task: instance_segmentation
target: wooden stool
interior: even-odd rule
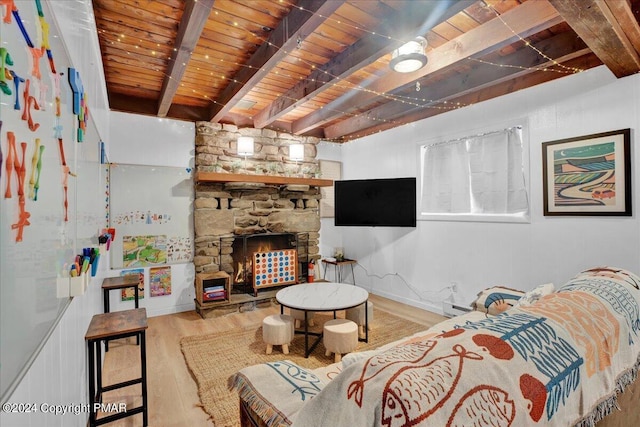
[[[359,327],[359,331],[360,335],[366,335],[364,330],[365,324],[368,324],[368,330],[371,331],[371,323],[373,319],[373,303],[368,300],[367,304],[367,317],[365,318],[364,304],[359,306],[348,309],[345,312],[345,318],[355,322]]]
[[[326,351],[325,355],[329,356],[332,351],[335,355],[334,362],[338,362],[342,359],[342,354],[348,353],[353,351],[357,348],[358,342],[358,325],[353,321],[346,319],[333,319],[326,322],[323,329],[323,341]]]
[[[138,287],[139,281],[139,275],[132,274],[123,276],[106,278],[102,281],[103,299],[104,313],[110,313],[109,295],[109,291],[114,290],[119,290],[129,288],[134,288],[134,298],[135,308],[139,308],[139,291]]]
[[[295,328],[301,328],[301,322],[305,322],[305,311],[302,310],[290,309],[290,316],[295,320],[294,324]],[[307,311],[306,314],[307,316],[308,326],[314,326],[314,317],[315,313]]]
[[[106,278],[102,281],[103,299],[103,303],[104,313],[109,313],[110,309],[109,292],[112,290],[119,290],[129,288],[134,288],[134,299],[135,309],[139,308],[139,292],[138,285],[140,280],[139,275],[132,274],[123,276]],[[105,340],[105,351],[108,351],[108,341]],[[139,345],[139,339],[135,342]]]
[[[145,333],[148,326],[147,322],[146,309],[142,308],[102,314],[94,315],[91,321],[85,336],[88,347],[88,353],[89,409],[90,413],[89,420],[90,427],[97,426],[140,413],[143,413],[143,427],[148,425],[147,387],[146,376],[146,348]],[[141,377],[127,381],[105,386],[102,383],[102,360],[101,342],[111,339],[124,338],[134,336],[138,338],[140,343]],[[125,412],[120,412],[97,419],[95,403],[103,403],[101,393],[129,386],[141,383],[142,405],[135,408],[126,408]]]
[[[271,354],[273,345],[281,345],[284,354],[289,354],[288,346],[294,336],[294,325],[291,316],[280,314],[274,314],[268,316],[263,319],[262,326],[263,340],[267,343],[266,354]]]

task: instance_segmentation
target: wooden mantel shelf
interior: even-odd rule
[[[306,185],[320,187],[333,186],[333,180],[325,179],[307,178],[264,175],[233,174],[229,173],[203,172],[200,171],[196,173],[196,182],[244,182],[259,183],[281,185]]]

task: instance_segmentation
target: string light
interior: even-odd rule
[[[539,55],[548,61],[552,63],[552,66],[556,66],[565,70],[569,70],[571,74],[572,73],[577,73],[582,72],[585,70],[575,67],[568,67],[551,58],[530,43],[530,41],[526,40],[515,31],[513,29],[502,17],[495,8],[488,4],[483,0],[485,7],[486,8],[494,13],[495,15],[508,30],[512,32],[520,41],[524,43],[526,47],[532,49]],[[530,68],[524,67],[524,69],[531,70],[539,70],[536,68]],[[548,69],[543,69],[543,71],[551,71]],[[496,63],[491,65],[497,65]]]
[[[490,65],[502,68],[511,68],[531,71],[531,70],[547,72],[554,72],[562,74],[574,74],[578,72],[585,71],[583,70],[579,71],[561,70],[551,68],[547,67],[530,67],[508,64],[501,64],[495,63],[477,58],[467,58],[476,62],[488,65]],[[564,68],[569,68],[568,66]]]
[[[378,92],[368,89],[347,81],[348,85],[340,84],[341,78],[331,85],[342,88],[365,91],[390,100],[412,105],[419,107],[424,107],[424,103],[439,102],[435,100],[431,100],[405,97]],[[331,108],[332,111],[348,117],[364,117],[371,121],[398,126],[404,123],[393,120],[389,120],[375,117],[371,117],[364,113],[350,112],[337,109]],[[201,93],[192,88],[192,93],[195,93],[212,103],[223,107],[227,105],[210,98],[207,94]],[[444,107],[432,105],[426,106],[429,108],[448,110],[460,108],[466,105],[458,104]],[[312,100],[307,101],[312,107],[318,109],[325,109],[326,105],[321,105]],[[257,67],[236,62],[230,62],[235,66],[248,68],[257,70]],[[241,84],[245,84],[235,79],[230,79],[223,75],[220,75],[221,80],[228,80],[234,83]],[[324,140],[344,142],[344,136],[337,138],[324,138]],[[266,128],[288,132],[288,129],[271,126]],[[298,99],[282,95],[279,95],[297,103]],[[289,74],[280,73],[280,76],[291,77],[295,77]],[[172,78],[159,69],[155,70],[170,78]],[[356,137],[362,137],[370,134],[356,135]],[[300,76],[300,79],[309,81],[310,80]],[[222,58],[219,61],[230,63]],[[323,71],[326,75],[331,75],[329,72]],[[181,86],[186,86],[182,81]],[[448,104],[445,100],[442,104]]]
[[[391,101],[399,102],[417,107],[423,107],[427,104],[432,103],[441,103],[446,105],[447,101],[443,101],[390,94],[383,92],[378,92],[341,78],[332,74],[325,70],[321,72],[331,78],[330,85],[339,89],[353,90],[357,90],[373,94],[378,97],[382,97]],[[273,72],[280,77],[284,77],[311,82],[316,82],[315,78],[307,78],[301,75],[296,76],[285,72],[277,67]],[[258,71],[266,71],[265,69],[233,61],[226,61],[223,57],[218,60],[227,65],[231,65],[237,68],[246,68]],[[449,110],[458,108],[469,105],[459,105],[445,106],[429,105],[428,108]],[[351,113],[336,109],[331,109],[335,112],[353,117],[365,116],[365,114]],[[300,101],[300,99],[285,96],[285,98],[296,102]],[[230,79],[231,82],[239,84],[245,84],[235,79]],[[271,46],[277,48],[272,42],[264,41]],[[368,118],[374,121],[380,121],[384,119]],[[211,101],[218,105],[225,106],[217,101]],[[224,80],[228,78],[221,74],[220,78]],[[207,95],[201,94],[207,99],[210,99]],[[161,72],[163,71],[156,68],[155,71]],[[396,123],[393,121],[386,121],[389,123]],[[311,67],[315,67],[315,64],[310,64]],[[302,59],[303,62],[308,63],[308,61]],[[209,54],[204,57],[208,58]]]
[[[333,88],[344,90],[365,92],[391,101],[422,108],[449,110],[461,108],[473,104],[453,103],[443,100],[436,100],[391,94],[372,90],[357,83],[344,79],[325,70],[320,70],[321,73],[330,78],[328,84]],[[552,64],[548,67],[530,67],[514,65],[498,64],[476,58],[466,58],[477,62],[500,67],[508,67],[532,71],[548,71],[566,74],[578,73],[585,70],[574,67],[568,67],[549,57],[515,32],[493,7],[483,2],[486,8],[492,11],[502,23],[507,28],[523,42],[526,47],[531,49]],[[281,78],[289,78],[295,81],[314,83],[317,79],[299,74],[294,75],[279,67],[270,70],[234,61],[228,61],[223,58],[218,58],[222,66],[237,68],[245,68],[274,74]],[[293,4],[280,0],[281,3],[343,26],[348,26],[360,32],[381,36],[399,43],[405,42],[387,35],[378,34],[374,31],[328,16],[323,15]],[[362,117],[374,122],[398,125],[405,123],[394,120],[389,120],[370,116],[366,113],[350,112],[319,105],[315,100],[309,100],[302,105],[317,109],[323,109],[328,108],[332,111],[348,117]],[[272,43],[268,39],[244,29],[253,36],[286,55],[291,55],[291,52]],[[227,105],[214,100],[208,95],[192,88],[192,92],[212,103],[223,107]],[[300,56],[297,61],[307,65],[311,71],[318,69],[316,64]],[[229,83],[244,85],[242,81],[220,75],[220,79]],[[114,33],[119,43],[123,43],[126,35]],[[296,41],[296,48],[301,50],[303,40],[299,35]],[[296,102],[301,100],[281,94],[277,96]],[[370,133],[351,135],[357,138],[382,131],[374,131]],[[154,68],[155,72],[160,72],[166,77],[173,78],[158,68]],[[418,93],[421,89],[420,81],[416,81],[415,89]],[[107,38],[109,31],[103,29],[99,31]],[[234,21],[232,26],[240,28],[238,22]],[[158,53],[154,50],[149,50],[154,57]],[[209,60],[211,55],[205,54],[204,59]],[[135,45],[135,49],[139,50],[141,45]],[[177,48],[173,47],[172,51],[177,52]],[[125,49],[128,56],[132,54]],[[156,47],[160,47],[160,43],[156,43]],[[169,55],[168,60],[174,59]],[[217,9],[214,14],[219,15]],[[180,84],[184,88],[184,81]],[[140,39],[140,44],[145,43]],[[212,70],[209,75],[214,75]],[[337,139],[343,140],[344,136]],[[268,128],[275,129],[269,125]]]

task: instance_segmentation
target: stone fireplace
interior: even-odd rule
[[[307,264],[320,258],[318,245],[320,225],[319,211],[320,188],[312,184],[322,180],[314,179],[317,172],[316,150],[317,138],[295,136],[264,129],[239,129],[234,126],[198,121],[196,128],[196,176],[194,210],[195,250],[194,262],[197,274],[221,271],[228,273],[233,283],[232,292],[251,292],[247,260],[250,255],[263,249],[260,245],[270,244],[273,249],[296,249],[297,253],[299,281],[306,281]],[[240,135],[253,136],[255,143],[255,153],[252,157],[245,159],[237,154],[236,140]],[[295,163],[288,160],[288,147],[292,144],[303,144],[305,149],[304,161]]]

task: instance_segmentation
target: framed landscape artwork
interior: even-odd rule
[[[544,213],[547,216],[557,215],[620,216],[632,216],[631,193],[630,128],[614,131],[542,143]]]

